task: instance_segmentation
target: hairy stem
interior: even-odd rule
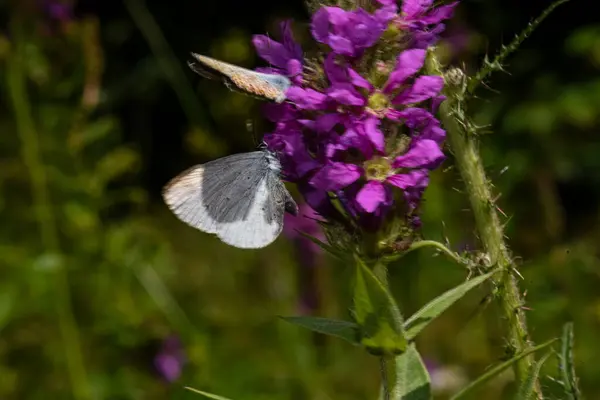
[[[491,184],[486,176],[479,150],[476,136],[467,130],[458,122],[466,117],[454,115],[457,100],[450,94],[447,100],[440,106],[440,115],[447,133],[447,138],[454,156],[456,165],[464,183],[474,215],[476,225],[479,236],[485,250],[488,254],[492,265],[498,265],[503,271],[495,280],[498,289],[497,298],[508,328],[507,335],[513,352],[518,354],[530,348],[532,344],[529,339],[525,313],[522,308],[523,300],[516,280],[514,266],[508,247],[505,241],[503,227],[500,221],[491,191]],[[516,363],[515,374],[520,384],[527,379],[529,370],[535,363],[533,353]],[[536,381],[534,391],[538,399],[543,398],[539,382]]]
[[[392,356],[381,356],[380,359],[381,386],[379,400],[401,400],[402,394],[401,379],[399,379],[399,375],[402,371],[399,370],[396,362],[396,358]],[[385,287],[389,292],[388,273],[388,269],[386,263],[381,260],[373,266],[373,273],[377,278]],[[402,321],[397,321],[398,324],[402,324]]]
[[[45,253],[60,258],[60,248],[57,227],[51,204],[46,173],[41,154],[40,143],[33,120],[31,107],[26,88],[26,79],[23,73],[25,66],[23,47],[26,41],[21,32],[22,21],[15,17],[11,23],[11,33],[14,39],[12,53],[8,60],[6,74],[8,93],[13,108],[17,131],[22,144],[22,156],[30,177],[34,211],[39,228],[40,239]],[[69,283],[66,266],[61,262],[55,272],[54,282],[55,286],[54,291],[55,306],[70,380],[74,396],[77,400],[86,400],[90,398],[81,350],[79,335],[72,309]]]

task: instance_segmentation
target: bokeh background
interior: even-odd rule
[[[262,65],[251,47],[251,35],[266,32],[277,39],[279,20],[295,18],[296,37],[310,47],[309,16],[301,1],[17,0],[0,2],[0,399],[170,399],[199,398],[182,387],[191,386],[238,400],[286,399],[374,399],[379,380],[376,360],[359,349],[285,324],[276,316],[304,314],[348,318],[350,271],[299,239],[292,229],[266,250],[246,251],[232,248],[175,220],[160,199],[161,186],[188,166],[232,153],[251,150],[269,127],[260,114],[261,103],[194,75],[185,65],[191,50],[250,68]],[[600,23],[596,13],[575,0],[559,8],[508,61],[507,72],[494,75],[471,109],[483,133],[481,150],[505,215],[507,237],[523,274],[531,333],[537,343],[560,335],[563,322],[574,321],[576,366],[586,398],[600,398],[600,269],[598,244],[600,240]],[[434,387],[441,398],[504,357],[506,344],[495,304],[484,305],[489,288],[482,288],[463,299],[423,332],[417,343],[432,373]],[[464,0],[448,27],[440,51],[447,63],[473,71],[485,54],[493,54],[550,3],[546,1]],[[455,250],[478,249],[467,201],[450,157],[435,175],[424,205],[424,237],[448,241]],[[426,249],[400,260],[391,268],[393,291],[404,313],[409,315],[430,299],[464,280],[468,272]],[[479,395],[488,399],[508,398],[512,378],[509,372],[488,385]],[[289,221],[288,227],[316,228],[305,221]],[[549,362],[543,372],[556,375],[556,362]],[[556,385],[544,378],[546,390],[557,393]]]

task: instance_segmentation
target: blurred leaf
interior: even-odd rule
[[[359,326],[360,342],[370,352],[375,355],[390,354],[399,354],[406,350],[407,345],[400,311],[392,296],[370,269],[365,265],[363,261],[356,257],[356,277],[354,291],[354,307],[353,314],[356,321]]]
[[[521,385],[515,400],[529,400],[534,398],[535,394],[534,389],[539,377],[540,371],[543,365],[552,353],[550,351],[546,354],[532,366],[526,379]]]
[[[559,358],[559,370],[563,385],[565,394],[569,400],[576,400],[580,398],[580,392],[574,366],[573,346],[574,340],[573,323],[568,323],[563,326],[563,332],[561,340],[561,352]]]
[[[138,166],[139,160],[139,154],[132,149],[125,147],[120,147],[106,154],[98,163],[95,176],[102,182],[107,182],[132,171]]]
[[[54,253],[44,253],[34,259],[32,267],[34,271],[41,272],[52,272],[56,271],[63,266],[64,260],[62,255]]]
[[[117,130],[118,126],[118,121],[112,117],[105,117],[94,121],[88,122],[83,130],[79,134],[72,136],[70,145],[74,147],[76,150],[80,150],[90,145],[103,140],[109,136],[109,135]]]
[[[449,290],[436,298],[427,304],[409,318],[404,325],[406,332],[405,333],[407,340],[412,340],[432,321],[453,304],[464,296],[472,289],[476,287],[488,279],[500,270],[496,270],[469,280],[458,286]]]
[[[186,387],[184,388],[193,392],[204,396],[211,399],[218,400],[231,400],[229,399],[224,397],[209,393],[205,392],[189,387]]]
[[[578,55],[583,55],[597,50],[600,46],[600,26],[595,25],[592,25],[579,28],[565,40],[565,47],[568,53]]]
[[[361,344],[358,340],[358,325],[348,321],[336,320],[318,317],[300,316],[296,317],[279,317],[290,323],[324,334],[341,338],[353,344]]]
[[[312,242],[329,254],[341,260],[345,260],[347,257],[335,248],[332,246],[302,231],[297,231],[300,235]]]
[[[64,212],[70,224],[75,227],[76,230],[84,232],[86,231],[90,231],[97,227],[99,223],[98,216],[95,212],[84,204],[79,202],[71,201],[64,205]]]
[[[2,331],[5,325],[9,322],[12,311],[14,306],[15,294],[14,289],[4,285],[0,291],[0,332]]]
[[[397,372],[397,378],[396,386],[400,391],[393,394],[393,399],[412,400],[427,400],[432,399],[430,379],[428,372],[413,342],[411,343],[406,352],[396,357],[395,360]]]
[[[559,339],[552,339],[540,345],[531,348],[508,360],[497,365],[489,370],[452,397],[451,400],[454,400],[464,398],[469,394],[480,387],[523,358],[532,353],[545,348],[549,346]]]

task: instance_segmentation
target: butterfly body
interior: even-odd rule
[[[281,103],[286,99],[285,93],[291,85],[291,81],[286,77],[282,75],[257,72],[217,60],[200,54],[191,53],[195,60],[194,62],[188,62],[189,67],[195,72],[205,77],[213,79],[216,78],[222,79],[228,88],[233,89],[261,98]]]

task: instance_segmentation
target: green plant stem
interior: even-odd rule
[[[459,254],[452,251],[447,247],[441,243],[433,240],[422,240],[412,244],[403,254],[406,254],[412,251],[425,247],[434,247],[438,250],[445,254],[458,264],[465,264],[465,260],[462,259]]]
[[[485,250],[489,255],[492,265],[498,265],[503,271],[498,278],[493,278],[498,288],[497,298],[504,318],[508,326],[508,338],[513,351],[517,354],[525,351],[532,346],[528,333],[525,314],[522,308],[523,300],[513,271],[514,267],[504,236],[503,228],[498,215],[491,192],[491,185],[487,178],[478,149],[478,142],[475,135],[466,132],[458,122],[458,117],[452,114],[456,104],[453,96],[449,95],[447,100],[440,106],[440,115],[447,133],[447,139],[454,156],[457,168],[464,182],[465,189],[468,194],[476,225],[479,236]],[[515,374],[520,384],[527,379],[529,370],[535,363],[533,352],[518,362],[515,367]],[[543,398],[538,380],[534,391],[538,399]]]
[[[17,131],[22,143],[22,156],[30,177],[34,211],[39,228],[40,239],[45,253],[59,258],[60,250],[57,227],[51,204],[45,167],[42,160],[39,140],[34,123],[26,88],[24,53],[22,47],[26,40],[21,33],[22,21],[15,17],[11,22],[11,34],[14,39],[12,53],[8,59],[6,75],[8,92],[14,113]],[[57,313],[62,342],[67,362],[67,366],[73,392],[75,399],[87,400],[91,398],[88,389],[86,374],[80,348],[79,336],[71,305],[71,298],[67,271],[64,264],[59,264],[55,274],[55,292],[53,296]]]
[[[381,356],[380,360],[381,386],[380,393],[380,400],[401,400],[401,395],[402,391],[400,385],[401,380],[399,377],[400,371],[397,366],[396,357],[386,356]],[[373,266],[373,273],[389,292],[388,271],[386,263],[381,260]],[[397,323],[403,324],[402,320]]]

